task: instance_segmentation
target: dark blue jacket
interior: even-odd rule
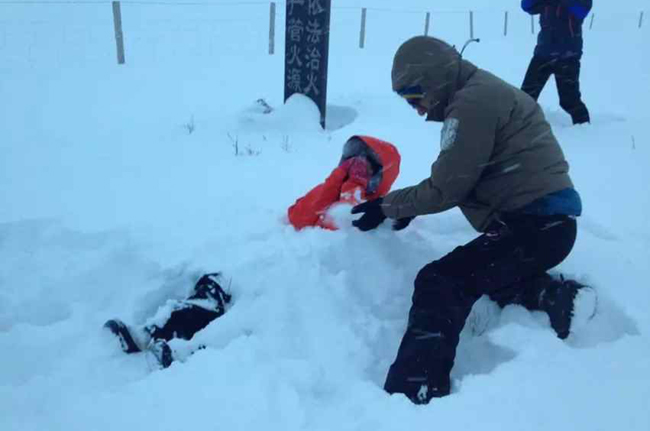
[[[589,13],[592,7],[592,0],[522,0],[521,5],[522,9],[532,15],[540,14],[540,30],[534,55],[545,58],[557,58],[580,57],[583,51],[582,25],[585,18]]]

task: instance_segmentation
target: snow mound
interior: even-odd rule
[[[264,106],[259,101],[243,112],[241,119],[242,126],[245,126],[249,132],[255,131],[260,132],[285,134],[322,133],[323,130],[320,124],[320,112],[316,104],[309,98],[301,94],[293,94],[286,102],[286,103],[275,108],[270,105]]]

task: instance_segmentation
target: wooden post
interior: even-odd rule
[[[643,10],[640,14],[639,24],[639,28],[641,28],[643,23],[644,14]]]
[[[508,11],[505,12],[504,27],[504,36],[507,36],[508,30]]]
[[[270,14],[269,37],[269,54],[274,56],[275,48],[275,36],[276,14],[276,3],[271,1],[270,6]]]
[[[531,14],[531,33],[534,34],[535,34],[534,18]]]
[[[474,19],[473,11],[470,11],[469,13],[470,25],[470,39],[474,39]]]
[[[426,13],[425,26],[425,30],[424,35],[427,36],[428,36],[430,25],[430,12],[428,12]]]
[[[589,29],[591,30],[593,27],[593,26],[595,15],[596,14],[592,13],[590,21]]]
[[[362,7],[361,24],[359,43],[359,46],[362,50],[365,46],[365,41],[366,25],[367,9]]]
[[[112,6],[114,21],[114,28],[117,50],[117,56],[118,64],[125,64],[125,60],[123,38],[121,12],[120,1],[113,1]]]

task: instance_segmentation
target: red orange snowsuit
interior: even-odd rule
[[[300,198],[287,210],[290,223],[298,230],[310,226],[317,226],[335,231],[337,227],[331,218],[327,216],[326,212],[334,203],[344,203],[357,204],[363,201],[377,198],[387,194],[398,175],[401,158],[396,148],[390,143],[374,138],[366,136],[354,136],[348,140],[344,146],[341,160],[338,167],[334,169],[327,179]]]

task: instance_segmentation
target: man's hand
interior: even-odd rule
[[[365,232],[377,228],[387,218],[384,214],[381,208],[381,203],[383,202],[383,198],[378,198],[355,206],[351,211],[352,214],[358,214],[363,213],[362,217],[356,220],[352,221],[352,225]]]
[[[406,217],[398,219],[393,221],[393,224],[392,229],[395,231],[399,231],[405,229],[415,217],[416,216],[411,216],[413,217]]]

